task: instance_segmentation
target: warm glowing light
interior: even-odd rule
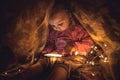
[[[37,58],[34,58],[34,61],[37,61]]]
[[[20,72],[21,70],[22,69],[17,70]]]
[[[43,55],[49,57],[51,64],[55,64],[54,63],[57,59],[58,58],[63,56],[60,54],[54,54],[51,53]]]
[[[90,51],[91,55],[93,52],[94,51]]]
[[[50,57],[50,61],[52,64],[58,59],[56,57]]]
[[[106,56],[104,59],[104,62],[108,62],[108,58]]]
[[[107,44],[104,44],[105,47],[107,47]]]
[[[9,73],[6,72],[3,74],[7,75]]]
[[[104,56],[102,55],[98,56],[101,58],[104,58]]]
[[[94,48],[96,51],[97,47],[97,46],[95,46]]]
[[[94,65],[95,65],[94,61],[90,61],[89,64]]]
[[[79,54],[77,50],[74,54],[77,55]]]
[[[49,53],[51,54],[46,54],[43,56],[52,57],[62,57],[62,55],[60,54],[55,54]]]
[[[91,64],[94,65],[96,64],[92,61]]]
[[[92,72],[92,76],[95,76],[94,72],[93,74]]]

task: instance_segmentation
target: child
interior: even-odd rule
[[[94,44],[93,40],[91,38],[87,32],[86,32],[84,28],[79,25],[73,24],[72,17],[68,10],[62,9],[62,6],[60,10],[60,8],[58,8],[52,12],[52,13],[49,20],[50,27],[50,31],[48,39],[44,50],[43,49],[43,53],[47,53],[56,52],[62,54],[64,56],[69,53],[65,53],[66,49],[68,49],[68,47],[71,47],[70,50],[71,48],[71,52],[69,49],[70,55],[75,51],[77,51],[82,55],[87,55],[87,54],[90,50],[91,48]]]
[[[63,6],[57,6],[59,7],[55,7],[51,13],[51,15],[49,21],[49,27],[50,29],[48,39],[45,47],[43,51],[43,53],[55,53],[62,54],[62,56],[66,56],[74,54],[76,51],[81,55],[82,55],[86,56],[90,50],[91,48],[94,44],[93,40],[91,38],[84,28],[80,25],[75,24],[75,23],[69,11]],[[50,76],[49,75],[49,80],[66,80],[68,72],[66,68],[67,66],[63,64],[64,65],[59,64],[61,65],[57,64],[60,66],[55,67],[52,72]]]

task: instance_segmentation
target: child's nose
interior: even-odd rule
[[[57,30],[61,29],[57,26],[53,27]]]

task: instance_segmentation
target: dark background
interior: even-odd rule
[[[0,1],[0,67],[1,67],[0,71],[2,71],[10,64],[14,62],[15,52],[13,51],[13,47],[14,49],[16,43],[11,43],[8,39],[10,38],[6,38],[6,34],[8,35],[10,33],[14,32],[15,28],[16,28],[16,24],[19,16],[21,16],[22,12],[24,14],[24,12],[28,9],[32,11],[32,9],[36,7],[37,4],[42,5],[44,5],[38,2],[43,1],[45,0],[1,0]],[[103,24],[107,25],[106,24],[114,25],[115,24],[117,28],[114,29],[114,27],[108,32],[112,33],[116,32],[119,34],[115,35],[108,35],[109,38],[113,38],[111,40],[118,43],[119,45],[120,41],[120,23],[120,5],[119,0],[87,0],[76,0],[76,2],[84,7],[84,9],[90,11],[94,13],[94,14],[99,12],[100,9],[103,8],[107,9],[108,13],[106,14],[112,18],[109,19],[113,19],[114,21],[109,22],[108,17],[107,17],[102,14],[100,15],[107,21]],[[118,80],[120,80],[119,75],[120,77],[120,69],[119,71],[120,65],[120,59],[119,61],[120,55],[120,50],[116,50],[118,51],[113,51],[115,52],[110,54],[113,56],[113,63],[115,60],[115,62],[112,66],[114,70],[113,71],[114,76],[115,74],[115,79]],[[50,0],[46,0],[46,4],[50,2]],[[75,0],[69,0],[70,3]],[[23,34],[19,34],[17,37],[18,37]],[[108,28],[104,28],[107,29],[106,31],[110,29]],[[43,7],[43,13],[45,11]],[[14,38],[16,38],[16,36],[13,35]],[[23,15],[22,15],[23,17],[27,15]],[[111,23],[113,22],[114,24]],[[12,41],[14,42],[14,40]],[[12,45],[12,49],[11,47]],[[18,39],[19,41],[19,38]]]

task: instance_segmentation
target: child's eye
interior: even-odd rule
[[[58,23],[58,26],[62,26],[63,24],[64,23],[60,23],[59,25]]]

